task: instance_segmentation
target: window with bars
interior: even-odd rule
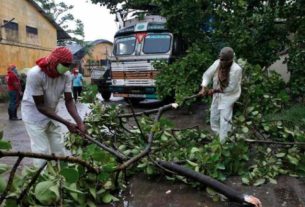
[[[19,38],[19,28],[18,23],[13,22],[9,22],[5,20],[4,21],[5,35],[5,39],[9,41],[13,41],[18,42]]]

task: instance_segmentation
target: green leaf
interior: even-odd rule
[[[73,183],[69,186],[64,186],[64,188],[71,192],[77,193],[80,194],[84,194],[82,191],[78,190],[77,189],[76,183]]]
[[[141,163],[137,165],[137,168],[143,168],[147,166],[147,163]]]
[[[5,178],[1,176],[0,179],[0,193],[3,193],[4,189],[5,190],[7,183],[5,179],[3,179]]]
[[[146,169],[146,173],[149,175],[152,175],[153,173],[154,172],[152,167],[148,165]]]
[[[35,188],[35,196],[41,203],[45,205],[49,205],[54,204],[55,201],[56,203],[57,198],[56,194],[52,191],[49,189],[55,184],[51,181],[45,181],[38,183]]]
[[[11,143],[8,141],[6,141],[0,140],[0,149],[9,150],[12,148]]]
[[[119,151],[122,151],[126,149],[126,145],[120,145],[118,148]]]
[[[224,170],[225,170],[225,165],[222,163],[218,163],[217,165],[217,169]]]
[[[269,182],[273,184],[277,184],[277,181],[276,180],[272,178],[268,178]]]
[[[95,200],[96,198],[96,189],[91,187],[89,189],[90,194],[92,195]]]
[[[112,200],[112,195],[111,194],[107,192],[107,193],[102,196],[102,201],[105,203],[110,203]]]
[[[287,154],[285,153],[278,153],[274,155],[278,158],[281,158],[285,156]]]
[[[96,207],[96,204],[90,200],[88,202],[87,200],[87,205],[90,207]]]
[[[102,182],[106,182],[110,177],[110,174],[108,172],[104,171],[102,172],[98,175],[98,179]]]
[[[189,160],[186,160],[189,165],[194,167],[198,166],[198,164]]]
[[[78,171],[72,168],[65,168],[61,170],[60,173],[63,177],[64,175],[65,180],[69,183],[73,183],[77,182],[79,178],[79,174]]]
[[[168,137],[167,136],[163,134],[161,137],[161,141],[165,142],[168,141]]]
[[[244,177],[242,177],[242,183],[247,184],[245,185],[249,185],[250,182],[248,178]]]
[[[17,207],[18,206],[17,201],[17,199],[6,199],[5,203],[5,207]]]
[[[293,165],[298,165],[299,161],[298,159],[290,155],[288,155],[287,158],[289,159],[290,163],[295,164]]]
[[[242,126],[242,132],[244,133],[248,133],[249,131],[248,127],[244,126],[243,128]]]
[[[112,185],[112,181],[110,180],[109,180],[102,186],[106,189],[111,189]]]
[[[200,151],[199,148],[195,147],[192,147],[191,152],[189,153],[193,154]]]
[[[256,180],[254,184],[252,185],[257,186],[264,184],[266,180],[265,178],[261,178],[257,180]]]
[[[115,169],[116,168],[116,164],[114,163],[111,163],[107,164],[103,166],[102,165],[102,170],[104,170],[106,172],[113,172]]]
[[[59,186],[55,185],[54,185],[50,187],[50,190],[55,193],[55,194],[57,198],[56,200],[59,199],[60,195],[59,194]]]
[[[106,154],[102,151],[96,151],[92,154],[92,158],[96,161],[103,161],[105,158]]]
[[[0,174],[4,173],[4,172],[8,171],[9,167],[7,164],[4,164],[0,163]]]

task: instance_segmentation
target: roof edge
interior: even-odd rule
[[[37,9],[39,13],[43,15],[56,29],[57,31],[57,39],[60,40],[67,39],[71,39],[71,36],[61,27],[42,9],[34,0],[27,0],[33,7]]]

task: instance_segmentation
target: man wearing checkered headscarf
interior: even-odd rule
[[[47,154],[65,155],[64,140],[61,131],[60,123],[64,124],[72,133],[85,133],[86,128],[76,109],[76,107],[72,97],[72,83],[70,71],[68,71],[73,59],[70,51],[66,48],[62,47],[58,47],[51,52],[51,54],[36,61],[37,65],[27,72],[27,80],[21,107],[23,120],[31,141],[31,146],[32,152]],[[58,102],[64,93],[65,105],[68,111],[73,118],[76,124],[72,123],[58,115],[57,110]],[[34,159],[34,165],[40,167],[44,162],[44,160]]]
[[[68,49],[64,47],[59,47],[55,49],[54,49],[50,55],[46,57],[41,58],[35,62],[40,67],[42,71],[46,73],[49,77],[54,78],[58,77],[61,75],[57,70],[57,65],[60,64],[67,65],[71,65],[73,57],[73,56],[69,49]]]
[[[202,79],[202,88],[198,95],[204,96],[205,94],[213,95],[213,98],[210,110],[210,119],[211,129],[218,135],[221,142],[224,143],[226,140],[228,132],[231,130],[231,122],[233,113],[233,109],[234,103],[240,98],[241,92],[242,68],[238,64],[234,62],[234,50],[230,47],[225,47],[221,49],[219,55],[219,59],[214,62],[204,73]],[[212,79],[212,89],[207,89],[207,87]]]

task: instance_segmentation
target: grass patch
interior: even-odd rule
[[[285,121],[297,124],[298,125],[300,125],[305,124],[305,106],[303,105],[294,105],[292,107],[282,111],[281,113],[274,114],[270,114],[266,116],[266,120],[271,121]]]

